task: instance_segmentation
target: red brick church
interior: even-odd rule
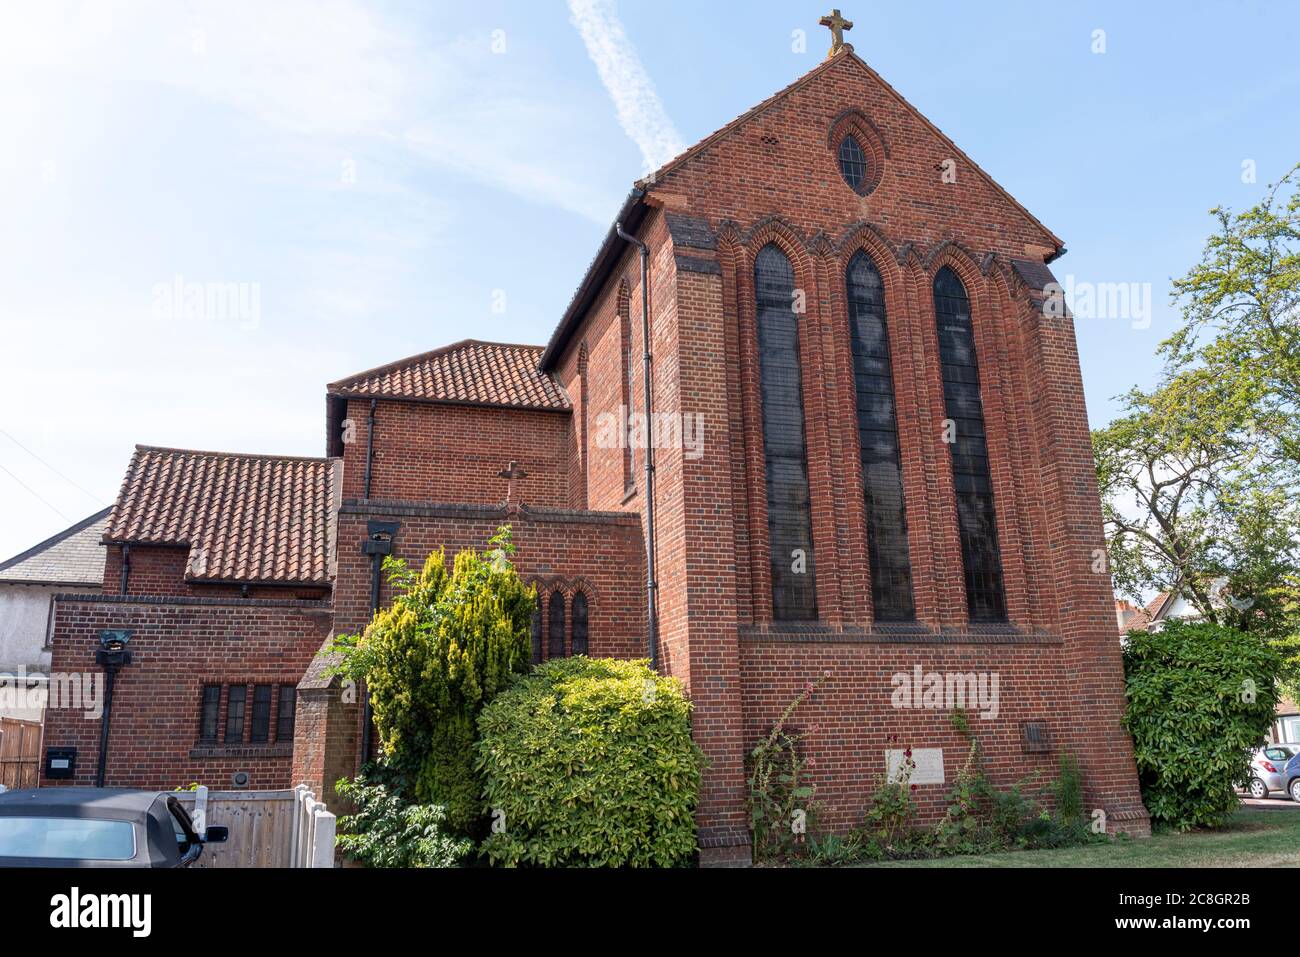
[[[53,671],[93,670],[102,630],[129,630],[131,662],[118,671],[103,765],[101,723],[51,711],[44,744],[77,747],[74,781],[150,787],[328,785],[355,768],[365,739],[360,702],[323,676],[317,651],[332,633],[358,632],[390,594],[378,568],[384,553],[419,562],[434,548],[481,547],[500,524],[512,526],[518,570],[539,589],[532,655],[649,656],[683,683],[694,704],[695,737],[709,758],[697,821],[702,860],[748,859],[744,755],[808,681],[825,680],[794,718],[806,730],[826,824],[856,825],[893,746],[925,754],[916,795],[924,812],[937,815],[967,748],[943,708],[898,691],[899,677],[993,676],[996,703],[971,720],[994,778],[1009,783],[1038,768],[1051,776],[1063,751],[1080,759],[1090,808],[1104,809],[1109,829],[1147,833],[1129,739],[1119,727],[1125,699],[1109,576],[1094,570],[1102,526],[1072,322],[1043,307],[1062,242],[851,51],[840,43],[822,64],[635,185],[545,347],[466,340],[328,384],[325,457],[308,459],[137,447],[103,539],[109,553],[102,595],[60,597],[55,610]]]

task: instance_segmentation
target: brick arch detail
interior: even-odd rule
[[[835,176],[842,179],[839,163],[839,149],[844,139],[852,134],[867,156],[867,177],[853,191],[861,196],[868,196],[878,187],[883,178],[889,157],[889,149],[887,141],[879,129],[866,115],[854,108],[838,114],[828,133],[827,144]]]

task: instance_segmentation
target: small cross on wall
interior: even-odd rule
[[[508,480],[506,501],[507,507],[518,506],[516,483],[521,479],[527,477],[527,473],[521,468],[515,460],[511,460],[507,468],[498,473],[497,477]]]
[[[853,23],[842,17],[839,9],[833,9],[831,14],[823,17],[819,20],[819,24],[830,29],[832,36],[832,44],[826,58],[832,57],[846,46],[843,36],[844,31],[852,29]],[[852,45],[847,45],[851,51]]]

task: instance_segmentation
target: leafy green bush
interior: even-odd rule
[[[479,715],[478,769],[486,782],[485,797],[492,814],[492,831],[482,848],[493,863],[508,865],[575,866],[672,866],[688,862],[695,849],[694,812],[703,758],[690,736],[690,707],[676,680],[656,675],[645,661],[575,658],[549,660],[497,697]]]
[[[522,583],[507,557],[513,550],[507,529],[503,529],[490,541],[491,549],[483,554],[468,549],[458,554],[449,572],[443,551],[431,554],[418,574],[399,560],[386,560],[384,566],[399,592],[389,608],[380,610],[362,635],[337,638],[331,650],[340,653],[339,673],[366,683],[386,764],[413,783],[411,796],[416,803],[446,805],[447,826],[456,833],[478,837],[483,831],[482,780],[474,768],[475,721],[481,708],[508,684],[510,675],[528,668],[530,624],[536,595]]]
[[[1157,632],[1130,631],[1124,655],[1128,702],[1124,724],[1133,736],[1143,798],[1153,823],[1182,831],[1197,826],[1221,826],[1239,804],[1233,786],[1245,783],[1251,749],[1263,741],[1272,719],[1276,697],[1275,684],[1281,665],[1279,654],[1258,637],[1213,624],[1170,621]]]
[[[350,857],[367,866],[381,868],[444,868],[457,866],[474,848],[471,841],[444,834],[445,809],[440,805],[410,804],[403,801],[395,787],[374,779],[382,774],[359,775],[354,781],[340,780],[337,785],[337,793],[354,804],[354,813],[341,818],[337,847]]]

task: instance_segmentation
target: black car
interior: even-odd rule
[[[98,867],[161,868],[190,866],[200,857],[204,844],[225,842],[229,833],[226,827],[209,827],[203,836],[197,834],[189,814],[175,796],[166,792],[72,787],[53,787],[0,793],[0,867]]]

